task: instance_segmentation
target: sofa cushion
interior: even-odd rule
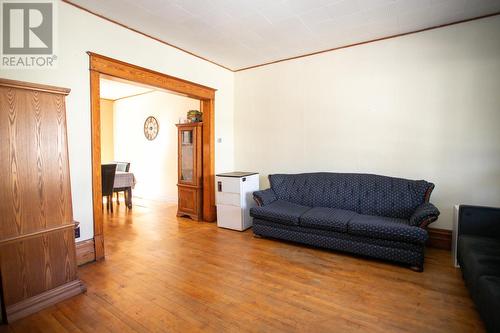
[[[348,233],[367,237],[384,239],[398,241],[406,241],[414,243],[423,243],[427,240],[428,236],[427,232],[423,229],[414,226],[410,226],[408,220],[376,216],[356,214],[348,223]]]
[[[461,235],[458,242],[459,258],[465,281],[472,294],[477,292],[478,281],[481,276],[486,275],[496,275],[500,276],[500,241],[492,238],[481,237],[469,235]]]
[[[478,279],[477,293],[475,300],[480,315],[484,322],[488,332],[500,332],[500,276],[483,276]]]
[[[253,192],[253,197],[259,204],[259,206],[264,206],[269,204],[277,200],[273,190],[269,188],[267,189]]]
[[[249,214],[253,217],[260,218],[266,220],[272,221],[278,223],[290,225],[298,225],[300,216],[310,209],[310,207],[300,205],[281,200],[277,200],[265,206],[256,207],[252,207]]]
[[[320,229],[330,230],[340,232],[347,232],[348,223],[351,219],[356,213],[351,211],[339,209],[332,208],[318,207],[314,207],[302,215],[300,219],[300,225],[304,227],[308,227]]]

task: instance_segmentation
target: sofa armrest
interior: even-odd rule
[[[465,205],[460,205],[458,215],[458,231],[459,235],[468,235],[500,239],[500,208]]]
[[[413,214],[410,218],[410,224],[413,226],[418,226],[422,228],[426,228],[429,224],[437,220],[437,219],[440,214],[440,212],[432,203],[426,202],[417,207],[417,208]]]
[[[264,206],[269,204],[277,200],[277,199],[274,192],[270,187],[269,189],[257,191],[253,192],[253,197],[255,201],[256,201],[258,206]]]

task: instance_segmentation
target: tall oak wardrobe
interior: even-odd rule
[[[69,94],[69,89],[9,80],[0,79],[0,292],[3,321],[12,321],[84,291],[85,287],[77,276],[75,245],[75,224],[73,220],[67,140],[65,97]]]

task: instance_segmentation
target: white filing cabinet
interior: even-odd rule
[[[248,172],[230,172],[216,175],[216,194],[217,216],[217,226],[235,230],[242,231],[252,226],[252,222],[249,213],[250,208],[256,205],[253,199],[253,192],[259,190],[259,177],[258,173]]]

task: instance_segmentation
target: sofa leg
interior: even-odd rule
[[[264,237],[258,234],[253,234],[253,237],[256,238],[262,238]]]
[[[414,266],[410,266],[410,268],[412,271],[419,272],[423,272],[424,270],[423,265],[420,266],[416,265]]]

